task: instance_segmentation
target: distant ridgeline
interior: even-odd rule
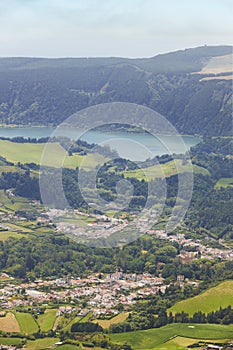
[[[163,115],[170,120],[180,133],[207,135],[229,135],[232,130],[232,69],[231,60],[232,46],[220,46],[212,47],[205,46],[197,48],[184,50],[156,56],[151,58],[141,59],[111,58],[77,58],[55,59],[29,58],[0,58],[0,124],[47,125],[57,125],[74,113],[84,108],[97,104],[117,101],[134,103],[149,107]],[[130,116],[127,122],[131,123]]]

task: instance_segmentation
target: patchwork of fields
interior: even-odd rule
[[[109,334],[110,339],[115,343],[128,343],[136,350],[157,350],[161,349],[172,350],[184,350],[188,346],[202,341],[206,342],[210,341],[214,343],[223,342],[233,339],[233,325],[228,326],[212,324],[171,324],[166,326],[142,331],[137,331],[118,334]],[[25,312],[7,312],[5,316],[0,317],[0,330],[7,332],[19,332],[25,335],[29,335],[35,333],[40,329],[45,332],[52,330],[56,330],[58,326],[65,331],[70,329],[73,323],[78,322],[86,322],[91,320],[92,312],[83,317],[72,315],[68,318],[61,316],[57,317],[57,308],[46,309],[44,314],[39,315],[36,319],[30,314]],[[233,281],[226,281],[214,287],[195,297],[180,302],[174,305],[170,310],[173,312],[178,312],[183,310],[192,314],[198,310],[206,312],[219,309],[220,306],[224,307],[229,305],[233,305]],[[51,337],[47,338],[27,341],[26,345],[26,349],[31,350],[41,350],[51,346],[60,339]],[[108,329],[111,325],[126,321],[128,313],[122,313],[108,320],[95,320],[91,322],[98,322],[103,328]],[[22,339],[12,338],[1,338],[1,344],[19,344]],[[59,349],[75,349],[74,345],[65,345],[57,347]]]

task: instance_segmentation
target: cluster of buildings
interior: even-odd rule
[[[69,305],[58,311],[62,313],[67,313],[71,312],[70,305],[82,305],[85,301],[86,309],[92,310],[93,314],[97,316],[103,314],[118,314],[117,307],[121,304],[125,310],[135,303],[137,299],[155,295],[160,290],[163,294],[169,285],[165,285],[163,277],[155,277],[149,274],[143,274],[139,275],[133,274],[125,274],[117,270],[115,273],[106,275],[91,275],[86,278],[64,278],[44,281],[40,280],[34,282],[28,283],[17,284],[12,281],[5,284],[0,290],[0,306],[3,310],[22,306],[26,307],[38,304],[44,305],[50,302],[65,303]],[[73,310],[74,306],[71,311],[76,311],[77,315],[83,312],[83,307]]]
[[[210,246],[204,244],[198,239],[185,238],[185,234],[180,233],[180,234],[171,235],[167,235],[167,233],[163,230],[150,230],[148,233],[151,235],[155,235],[157,238],[167,240],[173,242],[177,242],[182,249],[179,256],[182,262],[188,262],[196,258],[216,259],[227,260],[233,260],[233,249],[225,248],[219,241],[221,248],[214,248]]]

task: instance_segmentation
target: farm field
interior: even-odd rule
[[[192,298],[187,299],[179,302],[169,309],[168,308],[168,312],[174,313],[183,311],[188,313],[189,315],[193,315],[197,311],[201,311],[205,313],[209,313],[209,312],[217,310],[221,307],[226,307],[230,305],[233,306],[233,281],[227,281],[220,284],[215,287],[211,288],[204,292]]]
[[[80,316],[77,316],[74,318],[67,324],[66,325],[63,329],[62,327],[63,331],[70,331],[71,327],[74,323],[76,323],[80,322],[81,318]]]
[[[158,329],[154,329],[124,333],[110,335],[112,341],[117,343],[121,343],[128,342],[136,350],[155,350],[160,348],[167,349],[176,350],[179,346],[183,347],[179,344],[180,340],[181,342],[180,337],[184,338],[188,338],[194,340],[205,340],[232,339],[233,335],[233,326],[214,325],[200,324],[190,325],[192,324],[171,324]],[[178,343],[175,342],[178,336]],[[169,345],[165,348],[165,343]]]
[[[7,210],[14,211],[15,209],[15,211],[23,209],[23,210],[32,209],[32,206],[28,203],[30,202],[28,199],[21,197],[16,196],[15,195],[14,200],[9,199],[5,193],[4,194],[4,190],[0,190],[0,203],[4,205]],[[2,207],[1,210],[3,210]]]
[[[187,347],[197,343],[199,342],[203,342],[203,340],[202,339],[188,338],[180,337],[178,336],[166,342],[161,345],[158,346],[154,349],[158,350],[162,348],[168,350],[187,350]],[[229,340],[227,339],[223,339],[219,340],[215,339],[212,339],[211,342],[216,344],[219,343],[226,342]]]
[[[0,317],[0,329],[1,331],[10,332],[20,332],[20,327],[14,314],[10,312],[8,312],[5,317]]]
[[[31,314],[27,313],[20,312],[16,312],[16,318],[19,324],[21,332],[25,334],[31,334],[38,331],[38,326]]]
[[[218,189],[223,187],[224,188],[229,187],[233,187],[233,178],[223,178],[219,179],[215,185],[215,188]]]
[[[55,321],[56,317],[57,310],[55,309],[47,309],[44,314],[38,316],[37,323],[39,324],[41,331],[46,332],[52,329]]]
[[[63,344],[65,345],[58,346],[57,349],[60,350],[75,350],[88,349],[86,348],[85,348],[81,347],[83,348],[74,345],[68,344]],[[96,348],[91,348],[93,350],[97,349],[96,350],[98,349]]]
[[[0,241],[4,241],[3,242],[7,240],[10,237],[16,238],[21,239],[19,238],[25,237],[25,235],[12,231],[0,231]]]
[[[34,341],[32,341],[28,340],[26,344],[25,350],[38,350],[45,349],[52,346],[53,345],[60,340],[57,338],[45,338],[43,339],[38,339]]]
[[[129,314],[128,312],[124,313],[121,313],[118,315],[110,319],[106,320],[102,320],[96,319],[91,322],[98,323],[102,328],[107,329],[112,325],[120,323],[125,321]]]
[[[49,143],[48,146],[46,155],[43,159],[43,165],[48,166],[57,167],[61,167],[61,166],[69,168],[75,168],[83,163],[84,169],[92,168],[106,160],[102,155],[96,154],[90,154],[86,156],[82,156],[78,154],[76,154],[69,156],[62,146],[58,143]],[[30,163],[41,164],[41,158],[43,153],[45,149],[46,144],[22,143],[15,143],[10,141],[4,140],[0,140],[1,156],[14,163]]]
[[[167,163],[159,165],[155,165],[145,168],[134,170],[124,172],[125,177],[135,177],[139,180],[143,179],[149,181],[160,177],[169,177],[178,173],[189,172],[193,170],[196,173],[207,175],[209,174],[208,170],[196,165],[190,166],[190,164],[183,165],[181,160],[177,160],[175,165],[174,161],[167,162]]]
[[[22,342],[22,339],[18,338],[14,338],[12,337],[8,338],[0,337],[0,344],[5,345],[17,346],[21,346]]]

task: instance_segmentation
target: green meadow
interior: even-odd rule
[[[25,350],[39,350],[46,349],[52,347],[55,343],[59,341],[59,339],[57,338],[45,338],[41,339],[38,339],[33,341],[29,340],[27,341]]]
[[[0,150],[1,156],[12,162],[16,164],[19,162],[23,164],[26,163],[30,163],[41,164],[42,158],[43,160],[42,164],[45,166],[60,167],[74,168],[81,165],[87,170],[94,167],[99,164],[100,164],[107,160],[99,154],[90,154],[86,156],[82,156],[77,154],[70,156],[68,154],[60,144],[56,142],[47,144],[45,143],[38,144],[30,143],[17,143],[6,140],[0,140]]]
[[[0,344],[4,345],[13,346],[20,346],[22,343],[22,339],[18,338],[14,338],[12,337],[8,338],[0,337]]]
[[[186,348],[181,345],[175,343],[177,337],[187,338],[197,340],[212,340],[212,341],[220,339],[232,339],[233,335],[233,326],[214,325],[202,324],[171,324],[158,329],[153,329],[141,331],[130,332],[110,335],[111,340],[116,343],[123,343],[127,342],[132,346],[134,350],[141,350],[170,349],[177,349],[177,346],[181,346],[181,349]],[[172,342],[170,341],[175,340]]]
[[[216,189],[229,187],[233,187],[233,178],[223,178],[219,179],[215,185],[215,187]]]
[[[145,181],[149,181],[154,179],[157,178],[169,177],[179,173],[187,172],[191,172],[191,171],[205,175],[207,175],[210,173],[206,169],[196,165],[194,165],[191,167],[190,163],[186,164],[182,164],[182,160],[179,159],[175,161],[177,162],[171,161],[164,164],[159,164],[144,168],[124,172],[125,177],[134,177],[140,180],[144,179]]]
[[[39,328],[35,320],[31,314],[27,313],[20,312],[16,312],[16,318],[19,324],[21,332],[24,334],[31,334],[37,332]]]
[[[221,307],[226,307],[230,305],[233,306],[233,281],[227,281],[220,284],[215,287],[211,288],[200,294],[196,296],[179,302],[169,309],[168,312],[176,313],[183,311],[191,315],[198,311],[203,311],[201,312],[208,313],[217,310]]]
[[[28,203],[30,203],[30,200],[22,197],[14,196],[14,197],[10,199],[4,192],[4,190],[0,190],[0,205],[4,205],[4,206],[8,212],[8,210],[12,211],[23,210],[28,210],[32,209],[32,206]],[[2,206],[1,208],[0,206],[0,210],[3,210]]]
[[[56,315],[57,311],[56,309],[47,309],[44,314],[38,316],[37,321],[38,325],[39,324],[41,331],[46,332],[52,329],[56,319]]]
[[[27,237],[26,236],[20,233],[19,233],[12,231],[0,231],[0,241],[4,241],[3,242],[7,240],[10,237],[17,238],[19,239],[23,237]]]

